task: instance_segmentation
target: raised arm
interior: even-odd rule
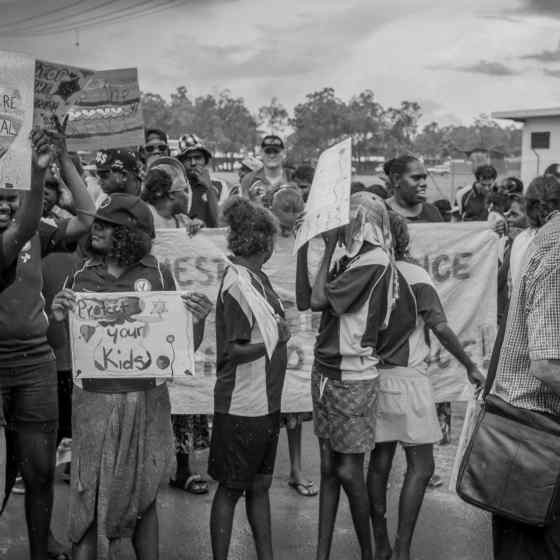
[[[30,138],[33,147],[32,166],[32,173],[30,191],[25,193],[22,198],[21,204],[12,223],[4,232],[2,236],[3,251],[5,266],[11,265],[17,258],[20,251],[25,244],[36,232],[42,215],[43,205],[43,190],[46,171],[52,160],[53,154],[49,146],[50,142],[48,136],[43,130],[34,129]]]
[[[332,230],[323,234],[326,246],[322,261],[315,279],[310,298],[311,308],[314,311],[324,311],[328,306],[328,300],[326,292],[326,288],[331,262],[336,246],[338,239],[338,230]]]

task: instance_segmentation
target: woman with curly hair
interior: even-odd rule
[[[276,220],[268,210],[236,196],[226,203],[223,210],[224,219],[229,227],[228,245],[232,255],[221,284],[216,306],[217,378],[214,393],[214,416],[208,473],[220,483],[213,500],[211,516],[211,535],[214,560],[225,560],[228,555],[235,506],[241,496],[245,494],[247,515],[253,534],[258,560],[272,559],[271,520],[269,490],[271,484],[280,428],[280,405],[287,363],[287,342],[290,336],[282,304],[262,268],[272,255],[277,228]]]
[[[407,220],[396,213],[390,212],[390,223],[397,270],[401,280],[400,289],[412,296],[416,321],[415,329],[405,337],[397,331],[404,318],[410,316],[410,306],[404,307],[407,298],[400,297],[393,310],[386,330],[382,333],[378,343],[379,357],[379,394],[376,415],[375,447],[371,453],[367,480],[374,534],[376,559],[409,560],[413,534],[425,491],[434,470],[433,445],[441,439],[441,430],[434,405],[434,397],[430,380],[427,375],[427,358],[429,354],[429,341],[426,329],[432,331],[441,343],[466,369],[469,380],[477,386],[485,379],[468,356],[448,324],[444,310],[436,290],[427,272],[412,261],[408,254],[409,238]],[[386,496],[388,480],[397,443],[401,443],[406,454],[407,469],[400,497],[398,526],[394,552],[391,547],[386,524]]]
[[[152,378],[120,379],[75,379],[73,395],[73,438],[70,501],[69,505],[70,535],[75,560],[105,560],[120,556],[121,539],[131,539],[138,558],[158,558],[158,525],[156,502],[159,485],[170,473],[173,444],[169,395],[165,380]],[[75,292],[173,291],[175,287],[170,271],[162,267],[150,253],[154,229],[150,210],[140,198],[127,194],[112,194],[100,207],[95,215],[87,243],[90,256],[69,279],[65,288],[55,296],[52,306],[53,319],[62,321],[76,304]],[[203,294],[182,296],[185,307],[193,313],[195,348],[201,343],[205,319],[212,305]]]

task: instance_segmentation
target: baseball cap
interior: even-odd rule
[[[207,162],[212,158],[212,154],[203,144],[199,137],[193,134],[185,134],[180,137],[178,141],[178,146],[179,152],[178,156],[179,159],[186,156],[190,153],[196,151],[202,152],[205,156]]]
[[[139,173],[139,168],[138,161],[135,154],[129,150],[121,149],[111,149],[107,150],[101,150],[97,152],[96,159],[96,167],[98,171],[125,170],[137,174]]]
[[[284,144],[282,140],[279,136],[275,135],[268,135],[263,138],[261,143],[261,147],[263,151],[270,148],[274,148],[279,151],[284,150]]]
[[[152,214],[147,204],[138,197],[127,193],[116,193],[107,197],[100,205],[95,213],[83,212],[84,214],[94,216],[95,219],[112,224],[126,226],[131,228],[138,229],[148,234],[154,239],[155,233],[153,218]]]

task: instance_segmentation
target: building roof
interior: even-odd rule
[[[560,107],[553,107],[555,108],[533,109],[517,110],[493,112],[490,116],[495,119],[502,119],[513,120],[519,122],[524,122],[530,119],[552,117],[560,117]]]

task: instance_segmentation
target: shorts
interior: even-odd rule
[[[272,477],[275,463],[280,427],[280,411],[265,416],[253,417],[239,416],[222,413],[214,413],[208,468],[208,474],[221,484],[229,488],[243,490],[250,489],[258,476],[267,476]]]
[[[0,395],[2,399],[4,415],[8,430],[16,431],[27,430],[46,432],[56,432],[58,428],[58,388],[56,362],[54,360],[37,364],[0,369]]]
[[[375,446],[377,393],[378,389],[378,379],[347,381],[333,380],[322,375],[321,371],[314,364],[311,379],[311,390],[313,406],[314,432],[318,438],[329,440],[332,450],[339,453],[350,454],[369,453]]]
[[[377,411],[377,422],[376,439],[377,443],[398,441],[405,446],[432,444],[440,441],[442,434],[434,404],[434,397],[431,382],[427,376],[414,368],[404,367],[393,367],[380,370],[379,385],[379,397]]]

